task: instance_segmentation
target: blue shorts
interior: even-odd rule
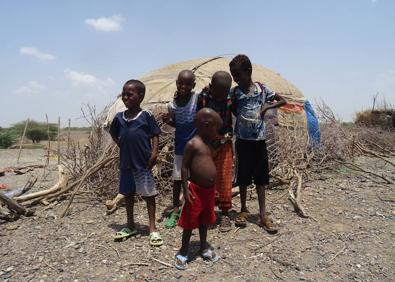
[[[122,169],[120,170],[119,185],[119,193],[123,195],[127,195],[131,193],[135,193],[136,191],[136,187],[132,171],[131,169]]]
[[[119,193],[123,195],[127,195],[133,193],[138,193],[142,196],[148,197],[157,195],[156,187],[153,175],[151,170],[146,169],[140,170],[124,169],[120,169],[120,176]]]

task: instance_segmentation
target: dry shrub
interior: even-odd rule
[[[367,110],[356,113],[355,124],[367,127],[378,127],[383,129],[387,129],[394,128],[395,114],[395,110],[391,109],[381,109],[377,110]]]

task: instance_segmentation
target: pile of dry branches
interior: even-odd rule
[[[393,178],[395,165],[391,158],[395,157],[395,131],[386,131],[380,128],[370,128],[345,124],[338,120],[329,107],[324,104],[319,104],[316,109],[319,116],[321,135],[321,144],[312,148],[309,141],[309,137],[305,128],[295,124],[293,126],[277,128],[274,134],[268,135],[272,138],[267,139],[270,163],[272,168],[270,173],[273,179],[271,186],[288,184],[289,199],[294,206],[296,212],[303,217],[308,217],[302,205],[302,182],[311,179],[325,169],[333,169],[342,165],[372,180],[390,184],[394,183]],[[381,174],[360,165],[356,161],[361,156],[378,159],[388,166],[388,175]]]
[[[303,217],[309,216],[303,208],[302,203],[302,182],[315,177],[320,171],[343,165],[374,180],[393,184],[393,173],[395,165],[391,158],[395,157],[395,133],[380,129],[346,125],[340,122],[326,105],[319,105],[317,109],[321,128],[321,145],[312,149],[309,145],[309,138],[305,125],[296,124],[288,127],[276,127],[267,141],[272,180],[271,187],[278,186],[288,187],[288,197],[298,214]],[[104,115],[96,116],[92,110],[89,115],[91,126],[91,132],[88,144],[81,145],[77,143],[72,143],[62,157],[62,165],[59,169],[59,181],[55,186],[40,192],[14,197],[12,201],[22,206],[31,206],[38,203],[49,204],[54,201],[67,199],[67,205],[62,215],[66,215],[75,195],[81,195],[104,199],[116,196],[118,186],[118,160],[119,150],[112,141],[107,131],[101,127]],[[172,180],[171,175],[173,159],[173,129],[161,123],[159,117],[157,119],[162,130],[160,137],[158,162],[153,170],[159,192],[161,196],[171,195]],[[360,156],[377,159],[389,166],[388,175],[382,175],[358,165],[355,161]],[[8,203],[9,210],[13,210],[12,204]]]

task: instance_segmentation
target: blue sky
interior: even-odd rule
[[[64,125],[70,117],[74,126],[87,124],[81,117],[81,106],[88,104],[93,105],[100,111],[120,92],[123,82],[131,78],[137,78],[154,69],[183,60],[225,54],[245,53],[255,62],[276,71],[299,88],[311,102],[324,100],[342,120],[352,120],[356,111],[371,108],[374,93],[380,92],[379,98],[395,105],[395,0],[328,0],[218,1],[214,0],[188,1],[120,1],[79,1],[73,0],[63,1],[37,0],[33,1],[1,0],[0,5],[0,126],[5,127],[28,117],[44,122],[46,112],[53,123],[59,115]]]

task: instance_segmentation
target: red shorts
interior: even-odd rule
[[[216,215],[214,210],[215,202],[215,185],[210,188],[202,188],[191,182],[189,184],[189,189],[191,193],[194,198],[192,203],[186,202],[182,210],[178,225],[184,229],[188,229],[189,230],[197,228],[202,225],[206,226],[214,224],[216,221]]]

